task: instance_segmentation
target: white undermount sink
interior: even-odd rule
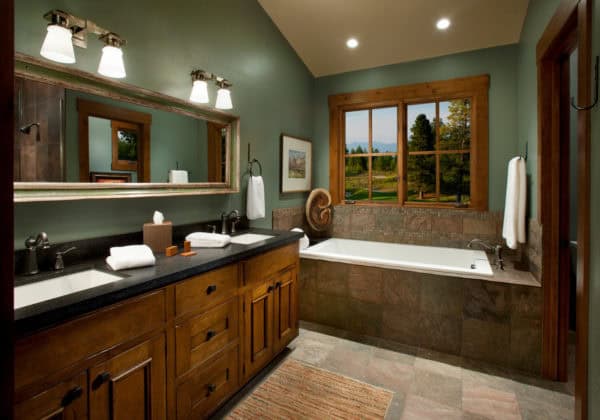
[[[14,287],[14,309],[17,309],[45,301],[74,293],[120,280],[124,277],[117,275],[94,269],[87,270],[78,272],[20,286]]]
[[[245,233],[247,234],[242,234],[231,238],[231,243],[235,244],[248,245],[258,242],[266,240],[275,237],[272,235],[257,234],[251,233]]]

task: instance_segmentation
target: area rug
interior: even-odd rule
[[[228,418],[234,420],[261,419],[383,419],[394,395],[391,391],[380,388],[290,359],[284,362],[261,384],[245,399],[229,413]]]

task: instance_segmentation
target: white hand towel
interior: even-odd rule
[[[106,258],[106,263],[115,271],[126,269],[155,265],[156,259],[151,249],[145,245],[131,245],[133,246],[115,247],[110,248],[110,253],[111,255]]]
[[[265,199],[264,184],[262,176],[250,176],[248,185],[247,196],[247,208],[246,215],[249,220],[253,220],[263,218],[265,217]]]
[[[518,243],[526,243],[525,215],[526,211],[526,198],[527,194],[526,185],[526,173],[525,160],[520,157],[515,157],[509,162],[508,169],[506,197],[503,227],[503,236],[506,241],[508,247],[512,249],[517,249]]]
[[[214,233],[200,232],[195,232],[186,236],[186,240],[191,242],[191,246],[196,248],[200,247],[207,248],[219,248],[224,247],[230,243],[231,239],[229,235],[218,234]]]
[[[309,239],[306,234],[299,240],[300,245],[299,246],[300,250],[303,250],[309,247],[310,242]],[[292,231],[297,232],[305,232],[300,228],[294,228],[290,230]]]

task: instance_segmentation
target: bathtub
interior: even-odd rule
[[[412,245],[356,240],[332,238],[300,251],[301,258],[329,261],[384,268],[413,271],[433,274],[472,278],[489,278],[493,276],[493,272],[485,252],[478,250]]]

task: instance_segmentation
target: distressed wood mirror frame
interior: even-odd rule
[[[103,78],[87,72],[48,62],[23,54],[15,53],[15,76],[27,79],[56,85],[69,89],[197,118],[225,126],[227,130],[228,147],[226,153],[226,166],[224,182],[210,182],[181,184],[159,183],[128,183],[116,184],[81,182],[14,182],[14,202],[26,202],[147,197],[220,194],[239,193],[239,147],[240,141],[239,137],[240,121],[239,117],[212,108],[197,106],[183,100],[146,89]]]

